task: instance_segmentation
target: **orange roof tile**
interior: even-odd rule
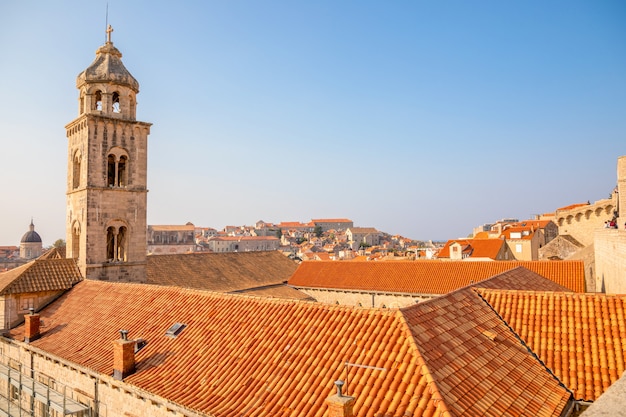
[[[196,227],[192,224],[186,224],[184,225],[150,225],[148,226],[151,230],[156,231],[194,231]]]
[[[213,253],[197,253],[162,255],[148,255],[147,260],[146,276],[148,284],[168,285],[222,292],[239,291],[283,283],[297,270],[297,264],[293,261],[277,251],[261,251],[259,252]]]
[[[450,258],[449,249],[450,245],[454,243],[458,243],[463,246],[471,246],[472,250],[471,258],[485,258],[496,259],[502,247],[506,243],[500,239],[459,239],[457,240],[449,240],[440,251],[437,256],[440,258]]]
[[[557,207],[557,211],[563,211],[570,210],[590,205],[589,203],[575,203],[577,204],[572,204],[564,207],[558,208]]]
[[[486,279],[506,271],[522,266],[572,291],[584,292],[584,266],[582,261],[458,261],[423,260],[419,261],[355,262],[335,262],[331,261],[303,262],[289,279],[288,284],[298,288],[302,287],[336,289],[344,289],[421,294],[444,294],[454,290]]]
[[[572,390],[577,400],[594,401],[614,382],[624,373],[626,356],[626,295],[584,294],[553,292],[509,291],[478,289],[477,291],[494,309],[502,318],[538,356],[563,384]]]
[[[64,290],[71,288],[75,284],[83,279],[74,259],[50,259],[40,260],[38,259],[6,272],[0,273],[0,294],[12,294]]]
[[[355,416],[421,416],[426,409],[442,413],[447,410],[444,402],[435,400],[441,397],[398,310],[373,310],[204,292],[173,287],[83,281],[40,313],[45,326],[40,338],[30,344],[57,356],[105,374],[111,374],[113,362],[111,342],[119,338],[118,329],[128,329],[130,338],[144,338],[148,343],[136,355],[136,372],[125,378],[125,382],[189,408],[214,415],[298,416],[307,415],[326,416],[325,400],[334,390],[333,382],[339,378],[347,381],[347,393],[356,397]],[[166,337],[165,332],[173,323],[184,323],[187,327],[175,338]],[[15,339],[22,340],[23,326],[10,332]],[[384,368],[379,371],[358,366]]]
[[[430,372],[439,392],[450,411],[451,415],[486,416],[557,415],[566,408],[571,395],[518,340],[516,336],[472,289],[464,289],[401,310],[405,317],[426,366]]]
[[[530,230],[533,228],[531,226],[525,227],[527,226],[514,226],[503,230],[500,236],[504,236],[507,239],[512,240],[516,239],[529,240],[533,238],[534,232]],[[521,237],[511,237],[513,233],[518,233]]]
[[[311,221],[314,223],[350,223],[353,221],[352,220],[344,218],[339,218],[335,219],[332,218],[328,219],[312,219]]]

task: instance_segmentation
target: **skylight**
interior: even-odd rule
[[[182,331],[186,326],[186,324],[180,323],[174,323],[166,332],[166,336],[173,338],[177,337]]]

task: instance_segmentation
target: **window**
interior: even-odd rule
[[[114,155],[108,155],[107,162],[107,185],[112,188],[115,184],[115,176],[116,172],[115,167],[115,159]]]
[[[71,254],[72,258],[77,258],[79,257],[80,243],[80,225],[78,222],[74,222],[72,226],[71,245],[72,252]]]
[[[127,262],[127,256],[126,246],[127,236],[127,227],[122,225],[118,227],[114,226],[107,227],[106,248],[106,257],[109,262]]]
[[[20,390],[16,387],[12,385],[10,387],[10,396],[11,400],[15,401],[19,401],[20,397]]]
[[[521,253],[522,251],[522,244],[517,244],[515,245],[516,251],[516,253]]]
[[[73,158],[72,181],[72,187],[75,189],[79,187],[80,185],[80,180],[81,160],[81,156],[79,151],[76,151]]]
[[[34,308],[34,297],[21,297],[20,300],[20,304],[21,310],[26,311],[27,311],[31,308]]]
[[[98,110],[101,111],[102,109],[102,94],[100,90],[97,90],[95,94],[94,110]]]
[[[125,150],[121,148],[112,148],[107,158],[107,172],[106,179],[108,187],[126,187],[128,184],[129,158]]]
[[[120,113],[120,98],[119,93],[115,92],[114,92],[112,96],[112,111],[115,113]]]

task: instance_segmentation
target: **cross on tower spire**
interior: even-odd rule
[[[109,24],[106,30],[107,36],[107,43],[111,43],[111,33],[114,31],[111,25]]]

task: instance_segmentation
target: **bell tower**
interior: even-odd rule
[[[134,282],[145,282],[147,247],[146,235],[147,189],[147,141],[151,124],[136,120],[136,97],[139,92],[139,84],[122,63],[120,51],[112,44],[111,37],[112,29],[110,24],[107,29],[107,42],[96,51],[96,57],[90,66],[78,75],[76,85],[79,92],[78,117],[66,126],[66,135],[68,139],[66,249],[68,258],[76,258],[80,269],[86,279]]]

